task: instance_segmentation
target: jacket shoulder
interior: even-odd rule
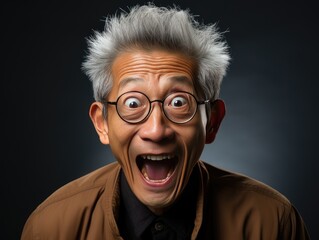
[[[82,235],[86,235],[89,230],[88,226],[93,225],[94,229],[99,228],[103,228],[100,223],[105,222],[106,211],[110,211],[107,206],[111,206],[111,203],[107,204],[107,201],[111,202],[112,194],[117,191],[117,179],[120,169],[119,163],[114,162],[70,182],[55,191],[34,210],[25,223],[22,233],[22,239],[32,239],[35,237],[49,239],[61,239],[83,239]]]
[[[282,204],[286,206],[290,207],[291,203],[282,193],[270,186],[260,181],[246,175],[239,173],[230,171],[220,168],[213,166],[205,162],[204,165],[207,170],[209,178],[213,180],[209,182],[209,186],[211,186],[216,191],[225,193],[229,192],[229,194],[243,194],[243,195],[247,194],[251,196],[255,196],[257,198],[264,198],[270,200],[270,199],[279,204]]]
[[[218,228],[214,225],[213,230],[223,235],[227,235],[224,239],[236,239],[236,236],[248,236],[244,239],[309,239],[308,232],[301,216],[294,206],[282,193],[268,185],[255,179],[242,174],[221,169],[201,161],[201,166],[205,174],[206,184],[207,216],[213,216],[213,220],[207,217],[208,221],[218,222]]]

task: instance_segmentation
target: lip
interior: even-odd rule
[[[170,186],[173,180],[174,178],[175,180],[176,171],[179,160],[176,154],[166,153],[159,154],[149,153],[142,153],[144,154],[139,154],[136,158],[136,164],[138,167],[140,175],[141,178],[146,185],[150,187],[159,189],[160,188],[166,188]],[[148,178],[146,171],[143,166],[146,165],[145,161],[148,161],[148,163],[157,164],[161,164],[161,160],[162,162],[163,160],[163,164],[169,164],[171,169],[168,172],[166,177],[162,179],[152,179]],[[166,163],[164,163],[165,160]]]

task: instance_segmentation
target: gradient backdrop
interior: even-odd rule
[[[314,5],[306,1],[207,1],[186,1],[153,1],[163,6],[173,3],[184,8],[189,8],[193,14],[197,15],[200,22],[217,23],[230,47],[232,59],[230,67],[222,86],[221,97],[226,102],[227,114],[214,144],[207,145],[202,158],[215,165],[251,176],[272,186],[287,196],[298,209],[305,221],[313,239],[319,239],[318,222],[318,159],[318,66],[318,15]],[[89,105],[93,100],[90,82],[80,69],[86,49],[86,39],[96,30],[103,30],[103,19],[106,15],[144,1],[91,1],[36,1],[32,4],[21,1],[8,3],[7,7],[2,6],[2,63],[4,76],[1,81],[1,90],[4,104],[2,105],[3,151],[1,162],[2,235],[2,239],[19,239],[23,225],[31,211],[51,193],[66,183],[114,160],[108,148],[101,145],[88,115]]]

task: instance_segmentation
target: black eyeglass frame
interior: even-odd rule
[[[151,113],[153,108],[151,103],[157,102],[161,103],[161,107],[162,111],[167,119],[172,122],[176,124],[184,124],[192,120],[196,114],[197,113],[198,105],[206,104],[211,103],[214,101],[210,99],[208,99],[200,101],[191,93],[184,91],[179,91],[168,94],[163,100],[157,99],[151,101],[148,96],[144,93],[139,91],[129,91],[122,94],[117,97],[116,101],[108,101],[102,100],[101,103],[103,104],[107,104],[114,105],[116,108],[117,113],[120,118],[125,122],[129,123],[130,124],[139,124],[147,120]],[[189,119],[182,122],[176,122],[169,118],[164,108],[164,103],[167,98],[174,93],[184,93],[188,94],[194,98],[196,102],[197,103],[196,108],[193,114]],[[138,93],[144,96],[145,96],[149,103],[149,108],[148,112],[143,119],[140,120],[136,122],[132,122],[127,120],[120,115],[118,108],[118,102],[120,98],[124,95],[130,93]]]

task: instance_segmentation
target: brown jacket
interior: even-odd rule
[[[275,190],[264,184],[242,175],[229,172],[222,170],[200,161],[197,166],[200,170],[202,181],[199,197],[194,229],[192,235],[192,239],[200,239],[235,240],[240,239],[255,240],[259,239],[270,240],[274,239],[289,240],[297,240],[310,239],[302,219],[295,208],[285,197]],[[52,240],[71,240],[76,239],[103,240],[122,239],[116,223],[118,217],[119,189],[118,179],[120,170],[120,166],[115,162],[101,168],[66,185],[59,189],[45,200],[29,217],[23,229],[21,240],[41,239]]]

